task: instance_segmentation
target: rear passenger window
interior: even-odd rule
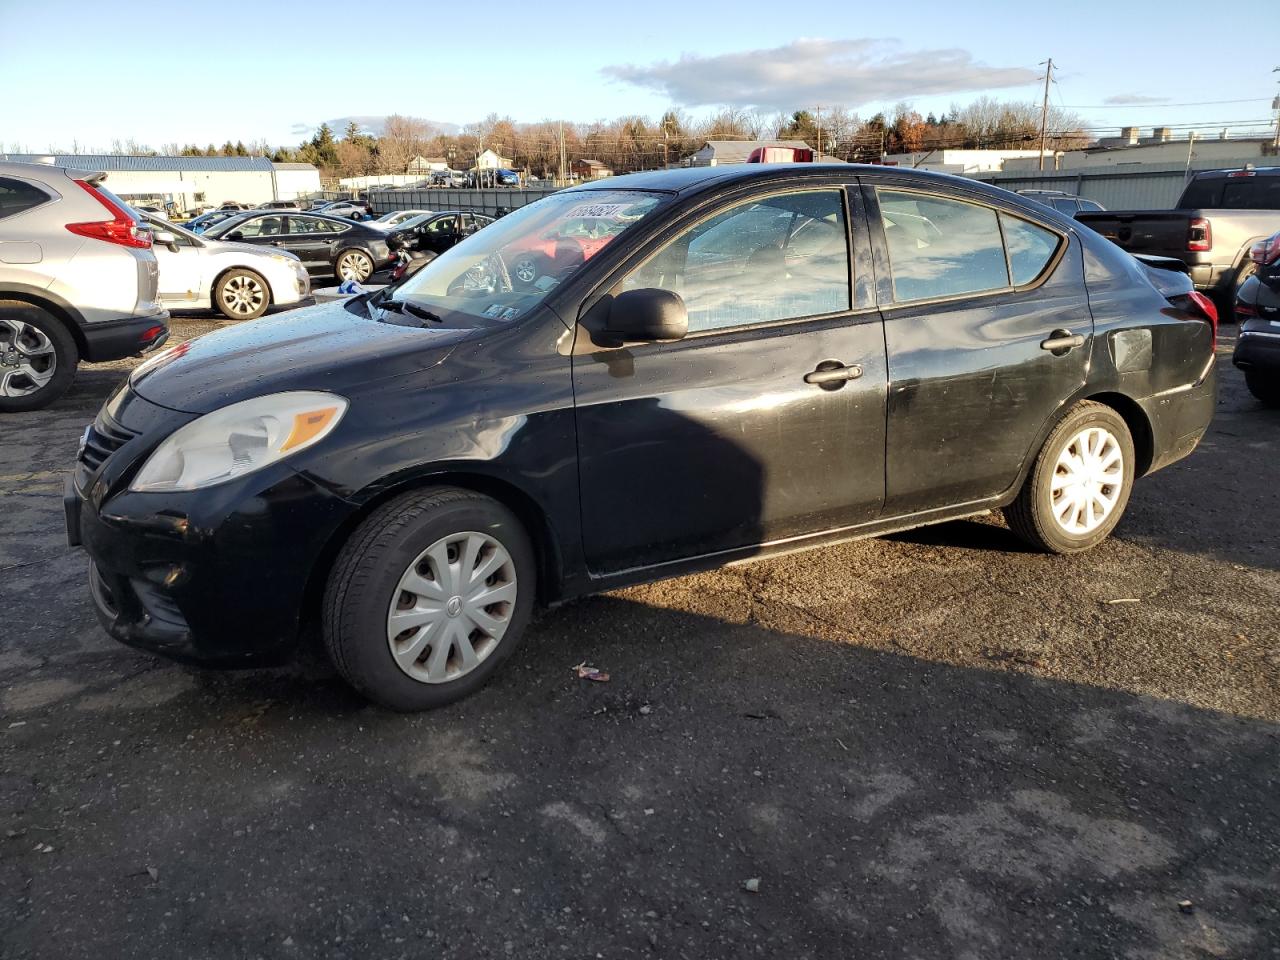
[[[1013,282],[1015,286],[1031,283],[1042,273],[1055,254],[1061,241],[1059,235],[1021,219],[1001,214],[1001,219]]]
[[[904,191],[876,190],[888,248],[895,300],[904,301],[942,298],[1009,287],[1009,275],[996,210],[973,203]]]
[[[1053,207],[1060,212],[1068,216],[1073,216],[1078,209],[1077,202],[1074,198],[1054,198],[1052,202]]]
[[[11,178],[0,178],[0,220],[34,208],[51,199],[48,194],[31,184]]]
[[[1093,212],[1102,211],[1103,207],[1099,204],[1090,200],[1081,198],[1079,201],[1080,212]]]

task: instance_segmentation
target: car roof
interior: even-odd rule
[[[1238,177],[1244,174],[1266,176],[1280,176],[1280,166],[1252,167],[1245,166],[1203,171],[1196,173],[1193,178],[1197,180],[1206,179],[1223,179],[1233,177]]]
[[[1021,209],[1039,215],[1045,205],[1031,198],[966,177],[905,167],[865,164],[827,163],[786,163],[766,164],[744,163],[718,167],[692,167],[621,175],[572,187],[563,192],[576,194],[614,190],[644,190],[665,192],[683,196],[731,186],[776,183],[787,185],[802,184],[807,180],[830,182],[833,175],[845,178],[861,177],[892,182],[923,190],[940,189],[958,190],[1002,203],[1015,202]]]

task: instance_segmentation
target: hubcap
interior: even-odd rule
[[[242,316],[254,313],[264,304],[266,293],[262,286],[256,279],[246,276],[231,277],[222,287],[222,302],[231,313]]]
[[[56,370],[56,350],[48,336],[34,325],[16,319],[0,318],[0,396],[12,398],[30,395],[48,384]]]
[[[1060,453],[1050,487],[1051,512],[1059,526],[1069,534],[1080,535],[1090,533],[1105,522],[1116,506],[1123,486],[1124,466],[1121,447],[1114,435],[1102,427],[1089,427],[1076,434]]]
[[[372,272],[372,263],[364,255],[357,253],[349,253],[342,257],[339,264],[339,272],[343,280],[364,281]]]
[[[400,578],[388,612],[387,633],[390,651],[399,668],[410,677],[424,683],[440,683],[455,680],[472,671],[497,648],[510,623],[517,594],[516,571],[510,556],[500,542],[486,534],[469,531],[442,537],[421,553]]]
[[[532,283],[536,276],[536,270],[532,261],[528,259],[523,259],[515,264],[514,271],[516,278],[523,283]]]

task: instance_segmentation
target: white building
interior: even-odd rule
[[[924,151],[886,155],[883,160],[885,164],[953,174],[971,175],[976,173],[995,172],[1010,169],[1010,162],[1016,162],[1019,166],[1038,167],[1041,154],[1040,150],[972,149],[942,149],[931,151]],[[1046,169],[1053,170],[1055,153],[1047,149],[1044,153]]]
[[[1143,139],[1130,132],[1132,128],[1126,128],[1126,135],[1118,138],[1105,138],[1095,147],[1060,154],[1057,170],[1072,170],[1097,167],[1119,167],[1141,164],[1180,164],[1197,169],[1240,166],[1249,162],[1259,166],[1276,163],[1272,137],[1227,138],[1224,131],[1210,136],[1180,134],[1180,140],[1169,137],[1167,128],[1156,128],[1152,137]],[[1035,162],[1017,161],[1005,164],[1004,171],[1019,171],[1035,169]],[[1046,171],[1054,168],[1046,160]]]
[[[309,164],[287,163],[275,164],[265,157],[183,157],[104,155],[3,154],[0,159],[21,162],[40,162],[77,170],[107,172],[106,186],[118,196],[133,203],[167,207],[176,213],[186,213],[203,208],[213,208],[230,201],[253,205],[273,200],[293,200],[300,196],[319,193],[321,186],[318,169]]]
[[[486,149],[478,155],[473,170],[486,170],[513,169],[513,161],[509,158],[502,157],[491,149]]]

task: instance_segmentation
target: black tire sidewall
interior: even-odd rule
[[[1253,396],[1261,403],[1269,407],[1275,407],[1280,406],[1280,375],[1266,375],[1256,370],[1247,370],[1245,374],[1246,387]]]
[[[54,375],[46,385],[25,396],[12,398],[0,397],[0,412],[20,412],[41,409],[53,403],[69,389],[74,379],[79,358],[79,353],[75,339],[62,321],[40,307],[25,302],[0,300],[0,310],[4,310],[6,314],[40,329],[54,345],[56,365]]]
[[[239,321],[255,319],[263,315],[271,305],[272,297],[269,285],[263,277],[255,271],[245,268],[235,268],[220,277],[214,295],[214,308],[228,320]],[[222,295],[227,283],[238,276],[248,276],[254,278],[263,288],[266,294],[262,308],[253,314],[237,315],[225,308]]]
[[[329,644],[341,643],[343,649],[338,668],[363,695],[393,710],[412,711],[435,708],[466,697],[484,685],[518,647],[533,610],[536,588],[536,566],[532,546],[516,516],[496,502],[477,495],[436,505],[406,523],[388,550],[372,543],[348,570],[361,579],[359,592],[348,590],[342,607],[325,627]],[[386,619],[392,596],[405,570],[429,545],[449,534],[469,530],[486,533],[503,543],[515,565],[518,587],[512,618],[498,646],[475,670],[456,680],[438,684],[427,684],[408,677],[393,660],[386,637]],[[394,515],[373,516],[371,522],[393,522]],[[360,539],[361,529],[356,530],[352,540]],[[336,586],[331,576],[329,591]]]
[[[1131,434],[1123,418],[1111,408],[1100,405],[1091,404],[1075,413],[1070,414],[1054,429],[1037,461],[1032,491],[1040,531],[1053,551],[1064,554],[1078,553],[1091,548],[1107,538],[1122,518],[1132,491],[1135,475],[1135,450]],[[1123,487],[1120,498],[1105,522],[1094,530],[1082,535],[1073,535],[1062,529],[1052,513],[1050,487],[1061,452],[1078,433],[1091,426],[1105,426],[1121,445],[1124,468]]]

